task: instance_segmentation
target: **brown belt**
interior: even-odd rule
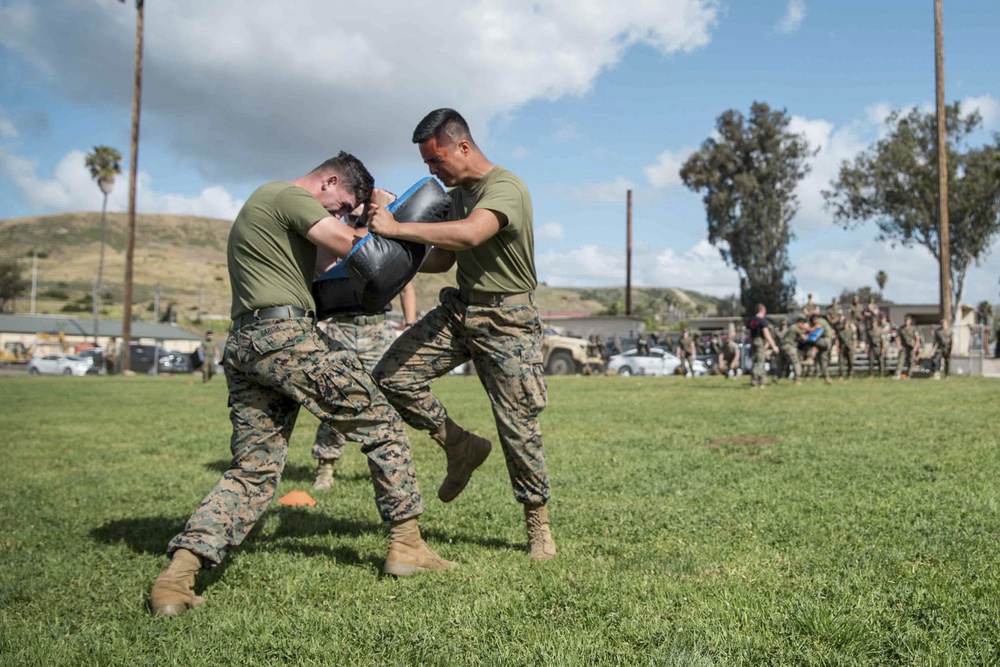
[[[509,293],[488,292],[479,290],[460,288],[459,293],[462,300],[471,305],[497,306],[506,305],[528,305],[533,303],[533,292]]]

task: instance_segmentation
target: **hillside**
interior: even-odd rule
[[[141,214],[137,216],[133,293],[133,313],[145,320],[152,320],[158,291],[161,316],[172,306],[181,323],[228,319],[230,297],[225,248],[231,221],[188,216]],[[100,212],[81,212],[0,220],[0,261],[18,260],[24,279],[31,280],[31,251],[37,253],[36,313],[72,312],[81,317],[89,317],[92,285],[97,270],[100,242]],[[563,288],[540,285],[536,296],[542,313],[599,313],[624,302],[624,287],[586,288]],[[126,213],[107,214],[107,243],[105,255],[102,317],[121,317],[127,226]],[[671,305],[682,313],[715,313],[718,299],[675,288],[642,288],[633,290],[634,313],[644,314],[669,310]],[[447,274],[419,274],[416,280],[419,307],[424,311],[436,304],[440,288],[455,284],[454,271]],[[17,312],[29,312],[28,295],[18,301]]]

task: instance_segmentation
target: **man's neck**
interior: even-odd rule
[[[497,166],[484,157],[483,158],[474,161],[470,166],[468,174],[459,183],[460,187],[468,189],[473,187],[487,174]]]

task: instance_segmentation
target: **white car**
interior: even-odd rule
[[[52,354],[33,358],[28,362],[28,374],[34,376],[43,374],[52,375],[66,375],[85,376],[92,365],[91,361],[80,356],[63,354]]]
[[[681,364],[680,359],[673,354],[661,348],[654,347],[645,355],[639,355],[635,348],[609,358],[607,369],[624,376],[638,375],[665,376],[673,375]],[[693,360],[692,365],[695,375],[705,375],[708,370],[706,365],[700,360]]]

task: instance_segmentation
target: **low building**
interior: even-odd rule
[[[95,346],[94,323],[93,319],[54,315],[0,314],[0,349],[10,349],[19,345],[26,349],[41,353],[61,350],[74,353],[97,347],[106,347],[111,337],[122,339],[122,320],[101,320]],[[156,344],[169,349],[191,354],[201,343],[201,336],[173,324],[159,323],[133,322],[131,328],[131,342]]]

